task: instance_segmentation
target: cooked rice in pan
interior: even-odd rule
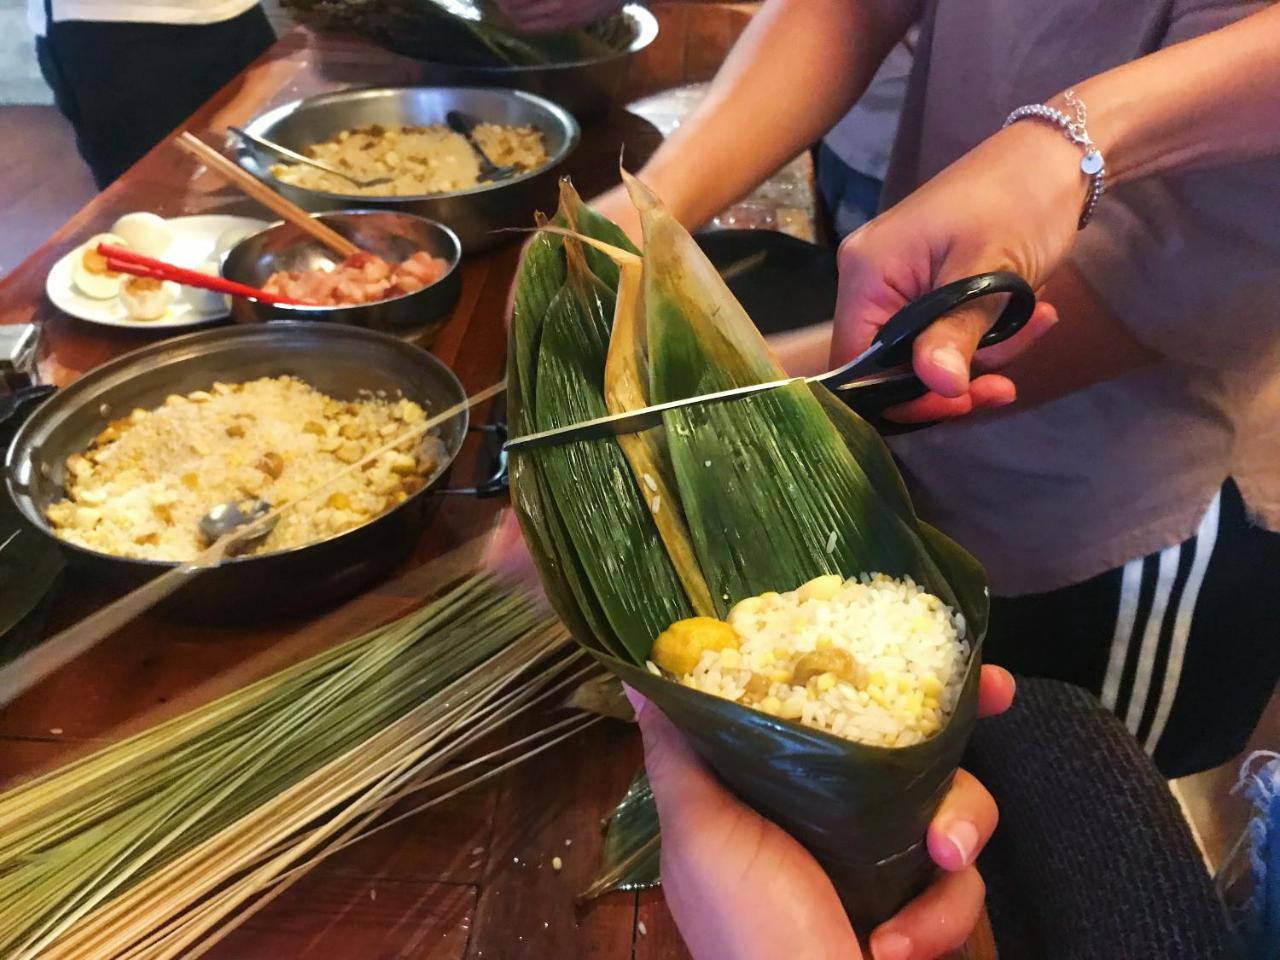
[[[335,400],[294,377],[282,376],[237,384],[215,383],[209,390],[168,397],[163,406],[151,411],[138,410],[108,425],[87,451],[67,459],[66,498],[49,507],[46,514],[58,536],[82,547],[125,557],[175,561],[194,559],[207,545],[199,534],[199,520],[216,505],[260,498],[275,507],[298,499],[426,418],[423,408],[413,401],[369,395],[354,401]],[[380,455],[370,466],[340,480],[309,501],[283,513],[273,531],[251,552],[264,553],[300,546],[362,525],[404,500],[431,479],[446,452],[439,438],[428,436]]]
[[[302,164],[276,164],[270,170],[279,181],[307,189],[346,195],[389,196],[413,196],[458,191],[479,185],[480,165],[474,151],[462,136],[443,125],[387,127],[377,125],[343,132],[306,148],[305,154],[364,180],[386,177],[394,178],[389,183],[362,187],[332,173]],[[535,169],[549,162],[541,132],[534,127],[479,123],[472,133],[490,161],[499,166],[516,166],[521,172]]]

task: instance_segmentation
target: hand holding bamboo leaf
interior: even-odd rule
[[[829,879],[812,857],[793,838],[727,792],[691,750],[677,730],[653,704],[629,690],[644,739],[646,764],[662,827],[662,879],[670,909],[695,959],[733,956],[738,960],[783,956],[860,956],[854,934]],[[977,780],[962,770],[931,824],[928,840],[933,861],[945,872],[923,894],[872,933],[870,941],[875,960],[930,960],[962,944],[981,911],[983,885],[973,862],[995,828],[997,814],[994,801]],[[1000,668],[984,666],[980,691],[980,716],[1002,713],[1012,702],[1013,678]]]
[[[986,576],[970,556],[917,519],[888,452],[873,430],[823,389],[798,383],[733,401],[668,411],[664,426],[624,443],[612,437],[514,453],[512,497],[546,593],[579,644],[659,707],[727,787],[762,817],[775,822],[821,863],[855,926],[867,929],[888,917],[923,888],[932,869],[925,840],[931,818],[943,803],[977,712],[980,650],[987,614]],[[516,436],[610,412],[778,379],[782,372],[761,336],[690,236],[641,184],[627,181],[643,227],[646,254],[641,259],[623,233],[565,189],[558,221],[528,246],[519,277],[511,335],[511,405]],[[805,701],[822,710],[823,693],[844,682],[840,696],[885,696],[883,673],[856,678],[857,663],[846,663],[842,679],[826,667],[794,686],[789,671],[750,691],[710,695],[681,670],[665,675],[650,662],[655,637],[697,661],[701,639],[732,648],[740,627],[720,621],[740,604],[809,603],[811,582],[851,600],[865,590],[905,591],[926,604],[920,612],[949,618],[947,681],[929,673],[925,725],[908,731],[908,712],[873,736],[867,728],[845,736],[804,716]],[[894,691],[926,680],[895,674]],[[924,628],[903,625],[899,641]],[[777,639],[800,630],[801,615]]]

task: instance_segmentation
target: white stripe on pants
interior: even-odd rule
[[[1151,697],[1151,685],[1162,627],[1171,602],[1175,609],[1170,650],[1156,704],[1156,713],[1144,746],[1149,753],[1154,751],[1167,723],[1177,690],[1196,604],[1216,541],[1220,512],[1220,493],[1210,502],[1193,539],[1160,551],[1151,607],[1144,618],[1137,617],[1146,557],[1131,560],[1123,567],[1116,622],[1101,697],[1103,705],[1123,718],[1128,729],[1137,736]],[[1121,682],[1135,637],[1141,638],[1132,690],[1126,704],[1118,704]],[[1179,596],[1173,589],[1184,546],[1193,551],[1191,567]]]

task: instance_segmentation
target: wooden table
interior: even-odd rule
[[[612,723],[597,726],[528,765],[332,857],[219,946],[212,956],[242,960],[290,957],[536,958],[610,960],[674,960],[686,955],[659,893],[614,894],[581,908],[573,902],[599,863],[601,826],[641,761],[632,731]],[[8,782],[205,700],[417,604],[415,567],[488,529],[502,503],[448,499],[403,574],[333,612],[308,620],[237,629],[140,619],[0,712],[0,782]],[[155,336],[94,327],[58,313],[43,295],[44,277],[59,256],[127,211],[146,209],[166,216],[216,212],[255,214],[254,208],[166,141],[81,211],[0,284],[0,323],[39,322],[43,332],[40,368],[44,379],[61,385],[117,354],[150,342]],[[416,65],[355,38],[321,37],[297,28],[194,115],[183,128],[217,140],[227,124],[241,124],[266,106],[349,84],[414,83]],[[492,383],[504,372],[503,311],[518,252],[510,246],[465,261],[460,303],[431,349],[455,370],[470,393]],[[683,4],[657,4],[664,31],[653,47],[632,63],[629,96],[709,77],[746,18],[744,5],[718,5],[714,12]],[[567,168],[584,196],[616,183],[616,162],[623,145],[630,165],[642,163],[660,139],[652,127],[618,109],[587,129]],[[74,580],[58,599],[53,626],[69,623],[107,598],[94,584]],[[563,859],[563,871],[550,869],[552,856]]]

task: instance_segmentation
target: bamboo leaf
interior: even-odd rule
[[[613,635],[597,637],[608,648],[614,636],[633,662],[643,662],[658,632],[690,611],[645,502],[616,443],[569,443],[535,453],[547,478],[557,510],[574,545],[585,576],[604,612]],[[552,303],[545,320],[539,362],[535,423],[537,430],[551,429],[604,415],[603,372],[613,305],[592,294],[582,275],[586,264],[576,269],[571,261],[569,280]],[[624,579],[634,588],[619,592],[615,586]]]
[[[660,839],[658,817],[652,789],[643,769],[635,778],[610,818],[605,836],[601,872],[580,896],[582,900],[592,899],[609,892],[648,889],[660,883]]]
[[[821,573],[908,575],[964,613],[971,653],[957,704],[940,732],[913,747],[887,748],[846,740],[680,684],[638,665],[634,656],[613,657],[598,636],[577,637],[602,664],[657,704],[730,789],[809,848],[830,874],[854,923],[862,930],[893,912],[926,881],[931,869],[922,836],[947,788],[976,717],[976,695],[987,606],[985,577],[973,558],[918,521],[888,452],[869,427],[822,390],[795,380],[765,393],[668,412],[664,428],[646,436],[651,479],[662,478],[679,502],[696,562],[719,614],[743,597],[791,589]],[[621,266],[616,314],[606,369],[609,405],[618,410],[778,379],[783,375],[758,332],[689,235],[640,184],[629,181],[645,232],[641,294],[635,301],[633,260],[605,249]],[[629,491],[614,486],[617,474],[585,473],[544,477],[558,504],[601,496],[633,506]],[[577,364],[578,380],[594,395],[599,345],[579,340],[543,338],[540,374],[559,364]],[[610,869],[591,890],[603,889],[650,852],[651,828],[622,818],[611,852]],[[593,594],[604,609],[659,603],[627,563],[613,576],[592,580]],[[577,561],[605,565],[607,560],[578,546]],[[619,557],[638,545],[633,541],[618,546]],[[642,308],[645,324],[627,324]],[[661,539],[670,554],[673,537]]]

